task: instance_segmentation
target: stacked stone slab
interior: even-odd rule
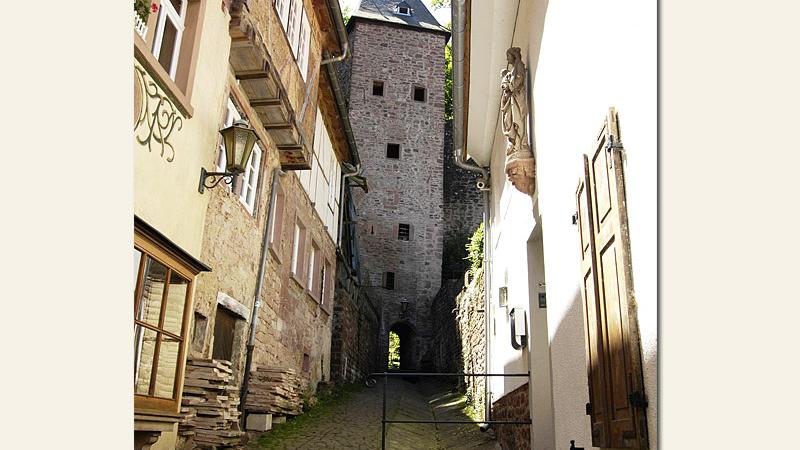
[[[231,362],[222,360],[190,358],[187,362],[181,412],[185,416],[179,425],[179,435],[183,438],[193,437],[195,446],[204,449],[220,449],[237,447],[241,445],[243,434],[239,425],[240,412],[238,411],[239,397],[237,388],[233,383]]]
[[[245,409],[248,413],[257,413],[287,416],[296,416],[302,412],[303,401],[301,396],[302,380],[293,369],[274,367],[260,367],[251,373]]]

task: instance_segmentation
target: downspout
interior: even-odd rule
[[[332,56],[325,59],[321,62],[321,65],[329,65],[330,63],[342,61],[347,57],[349,50],[349,43],[345,29],[343,18],[341,14],[341,9],[338,0],[329,0],[326,2],[328,7],[330,16],[333,18],[341,50],[342,50],[341,54],[337,56]]]
[[[256,283],[254,298],[254,303],[250,320],[250,327],[248,341],[246,347],[246,359],[240,398],[239,410],[243,412],[246,401],[255,342],[255,338],[258,321],[258,315],[261,304],[260,295],[267,264],[270,244],[269,233],[272,228],[274,217],[274,211],[277,194],[277,184],[280,177],[286,175],[278,166],[273,171],[272,176],[271,193],[267,217],[264,228],[262,243],[261,258]],[[242,413],[241,418],[243,424],[246,416]]]
[[[483,266],[484,276],[484,293],[485,341],[486,345],[485,354],[485,372],[490,373],[491,352],[490,339],[491,311],[490,305],[491,281],[491,255],[490,251],[491,243],[491,224],[489,170],[474,164],[467,163],[464,159],[464,107],[463,103],[464,89],[464,33],[466,20],[465,13],[465,0],[452,0],[451,5],[453,76],[453,155],[456,166],[469,171],[482,174],[477,183],[477,188],[483,192],[484,246]],[[491,421],[491,404],[490,387],[488,377],[484,377],[484,420]],[[486,430],[489,426],[483,423],[480,430]]]

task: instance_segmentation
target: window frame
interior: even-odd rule
[[[395,13],[398,15],[409,16],[411,16],[411,8],[407,6],[397,6],[395,9]],[[401,10],[403,9],[407,10],[404,14]]]
[[[139,325],[142,330],[147,329],[156,332],[156,346],[154,350],[150,376],[150,385],[148,394],[136,394],[134,385],[134,410],[145,410],[173,415],[179,412],[188,343],[188,335],[191,330],[189,324],[192,311],[195,279],[196,273],[188,265],[172,255],[170,251],[157,243],[144,233],[136,229],[134,235],[134,249],[142,253],[137,270],[134,293],[134,329]],[[169,286],[169,282],[173,272],[187,280],[186,291],[182,313],[180,335],[176,334],[159,327],[163,325],[166,318],[167,308],[167,302],[164,298],[169,294],[169,287],[165,288],[162,294],[162,303],[159,318],[159,326],[154,326],[136,318],[135,316],[141,302],[147,257],[166,267],[168,271],[165,278],[165,285]],[[158,370],[161,343],[163,334],[178,341],[178,352],[172,398],[156,397],[153,393]],[[134,373],[138,369],[136,349],[134,355]]]
[[[175,81],[182,40],[183,34],[186,27],[186,12],[188,8],[189,0],[181,0],[181,11],[177,11],[170,0],[160,2],[158,11],[159,15],[156,24],[151,52],[159,63],[160,54],[167,20],[171,21],[176,30],[175,42],[169,68],[163,67],[171,79]]]
[[[306,227],[299,218],[296,217],[293,238],[291,263],[290,266],[290,273],[295,280],[302,285],[304,280],[305,270],[305,256]]]

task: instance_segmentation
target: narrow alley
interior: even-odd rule
[[[249,443],[248,450],[265,449],[283,450],[296,449],[381,449],[381,437],[382,381],[370,388],[360,384],[346,396],[317,406],[324,411],[297,422],[289,422],[276,426],[275,432],[265,434]],[[472,420],[464,413],[465,397],[450,390],[448,385],[433,381],[394,378],[389,380],[387,392],[387,418],[391,420]],[[462,449],[487,450],[500,448],[490,432],[483,434],[476,425],[464,424],[386,424],[386,448],[390,450],[429,450]]]

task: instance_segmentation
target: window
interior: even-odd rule
[[[302,371],[306,373],[310,372],[310,356],[307,354],[303,354],[302,367]]]
[[[177,412],[182,380],[178,377],[184,364],[191,309],[193,280],[197,273],[207,269],[136,217],[133,249],[135,286],[134,295],[134,369],[133,377],[135,408],[171,412]]]
[[[411,9],[407,6],[399,6],[396,9],[396,13],[399,15],[411,16]]]
[[[276,0],[275,5],[291,49],[303,79],[305,82],[307,76],[310,41],[311,30],[306,11],[305,11],[302,0]]]
[[[319,290],[320,294],[320,301],[321,305],[324,305],[330,294],[330,290],[332,283],[331,279],[333,275],[331,264],[330,262],[326,261],[322,267],[320,277],[321,281],[321,285]]]
[[[306,287],[313,296],[318,296],[317,289],[319,285],[319,281],[315,277],[320,266],[319,261],[319,249],[314,241],[312,244],[308,261],[309,261],[309,267],[307,273]]]
[[[162,66],[173,80],[175,79],[182,37],[185,26],[186,6],[188,0],[169,0],[160,2],[159,15],[156,27],[152,51],[154,55]]]
[[[576,192],[578,225],[581,254],[581,290],[584,317],[589,399],[586,412],[590,415],[592,442],[594,447],[643,449],[648,447],[646,415],[647,404],[641,367],[641,351],[639,344],[637,316],[632,297],[633,289],[627,212],[625,202],[625,186],[622,148],[612,147],[612,143],[619,145],[619,129],[617,113],[611,108],[590,156],[584,155],[584,170]]]
[[[282,241],[281,237],[284,211],[285,196],[280,187],[279,183],[275,186],[278,190],[276,193],[271,226],[270,231],[270,246],[275,249],[275,253],[279,255],[282,245]]]
[[[410,232],[410,225],[401,223],[398,228],[398,239],[401,240],[407,241],[409,240]]]
[[[395,282],[395,276],[394,272],[385,272],[384,277],[384,285],[383,287],[390,290],[394,290]]]
[[[297,64],[300,70],[303,80],[306,81],[308,68],[309,58],[310,30],[310,26],[304,9],[303,12],[302,22],[301,20],[297,55]]]
[[[414,89],[413,96],[414,100],[420,102],[424,102],[426,99],[426,91],[424,87],[415,86]]]
[[[275,0],[275,7],[282,25],[285,31],[288,26],[289,8],[290,4],[290,0]]]
[[[253,214],[260,171],[262,152],[257,143],[253,148],[251,155],[249,159],[244,173],[242,174],[241,185],[240,199],[250,214]]]
[[[383,96],[384,94],[384,83],[381,81],[373,81],[372,90],[372,95],[377,96]]]
[[[296,279],[301,280],[303,272],[303,261],[305,242],[305,228],[299,220],[295,222],[291,267],[291,273]]]
[[[399,159],[400,155],[400,145],[398,144],[389,143],[387,146],[386,157],[388,158],[395,159]]]

